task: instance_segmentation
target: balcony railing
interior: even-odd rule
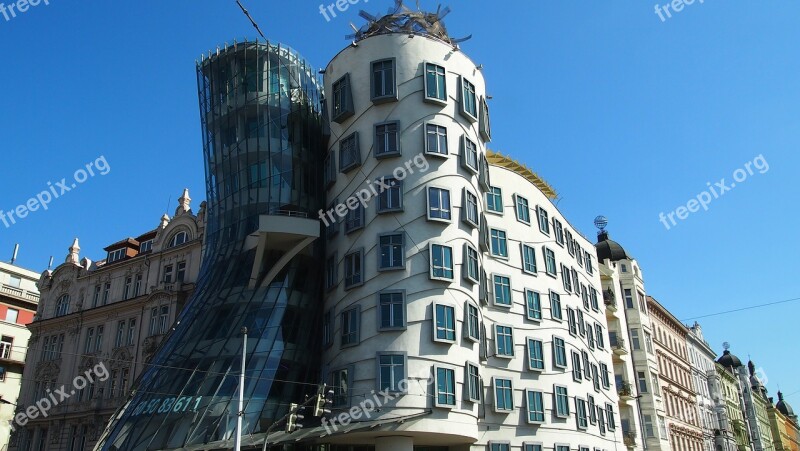
[[[0,293],[8,295],[25,300],[33,302],[39,302],[39,294],[28,290],[23,290],[23,289],[4,284],[0,284]]]
[[[610,336],[610,343],[613,351],[618,354],[625,354],[628,352],[625,346],[625,339],[616,335]]]
[[[615,311],[617,310],[617,304],[615,296],[611,289],[606,289],[608,290],[603,291],[603,298],[604,302],[608,309]]]
[[[623,434],[623,441],[626,447],[635,447],[636,445],[636,438],[637,436],[635,432],[628,431],[624,431]]]
[[[617,385],[617,390],[620,397],[625,398],[633,398],[633,388],[631,384],[627,382],[622,383]]]

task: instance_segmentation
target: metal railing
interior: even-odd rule
[[[269,215],[296,217],[308,218],[308,213],[299,211],[283,210],[277,209],[269,211]]]
[[[633,395],[633,388],[631,384],[627,382],[623,382],[622,384],[617,384],[617,391],[620,397],[632,397]]]
[[[612,349],[616,350],[620,350],[622,351],[626,350],[624,338],[620,337],[616,335],[612,335],[614,336],[610,336],[610,342]]]
[[[24,299],[29,301],[38,302],[40,297],[38,293],[33,292],[19,288],[4,284],[0,284],[0,293],[10,295],[19,298]]]

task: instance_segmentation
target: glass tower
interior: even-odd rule
[[[310,219],[323,207],[322,166],[324,147],[320,83],[316,71],[294,50],[274,43],[244,42],[220,50],[198,63],[197,72],[205,162],[208,209],[204,256],[197,289],[122,408],[114,416],[100,440],[97,450],[136,450],[231,448],[236,431],[243,336],[240,329],[248,329],[243,436],[261,433],[288,411],[288,405],[315,391],[319,379],[320,327],[322,304],[322,247],[319,221]]]

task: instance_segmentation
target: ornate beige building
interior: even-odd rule
[[[20,397],[17,407],[10,450],[78,451],[92,448],[110,417],[125,401],[132,382],[139,376],[170,329],[195,285],[200,263],[204,230],[205,202],[196,216],[191,210],[188,190],[184,190],[173,219],[165,214],[157,228],[134,238],[128,238],[105,247],[107,258],[96,262],[79,256],[80,248],[76,237],[63,264],[42,274],[39,283],[41,298],[34,321],[29,325],[31,336]],[[76,377],[101,364],[105,369],[82,389],[74,382]],[[48,409],[41,409],[31,416],[37,402],[47,399],[60,401]],[[62,387],[67,399],[49,395]]]

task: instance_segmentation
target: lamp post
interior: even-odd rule
[[[242,427],[244,411],[244,399],[245,377],[247,342],[247,335],[248,331],[247,327],[242,327],[241,332],[243,336],[242,357],[241,370],[239,388],[239,395],[238,406],[236,435],[234,447],[235,451],[240,451],[241,447]]]

